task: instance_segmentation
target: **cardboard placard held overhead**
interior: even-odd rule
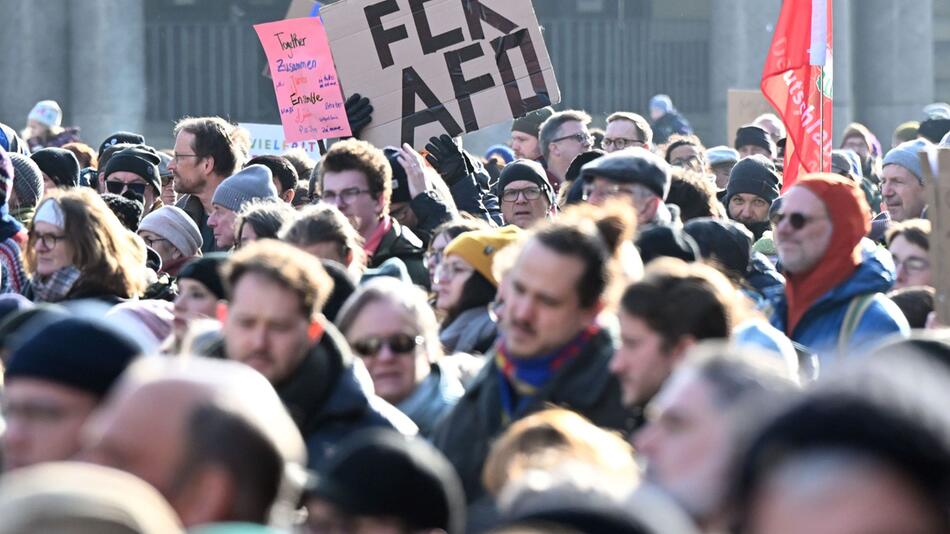
[[[728,146],[732,146],[735,140],[737,130],[742,126],[751,123],[760,115],[764,113],[774,113],[774,110],[765,98],[759,89],[750,90],[734,89],[729,89],[727,93],[727,130],[726,137]]]
[[[454,136],[523,115],[528,112],[560,101],[560,94],[531,0],[344,0],[321,9],[341,84],[346,95],[358,93],[369,98],[374,108],[373,121],[359,136],[377,146],[396,145],[405,142],[420,149],[431,136],[447,133]]]
[[[936,291],[934,306],[938,320],[942,325],[950,326],[950,148],[934,148],[920,154],[921,161],[928,198],[927,214],[932,226],[929,251],[931,266],[932,285]]]

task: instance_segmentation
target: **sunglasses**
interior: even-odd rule
[[[812,217],[799,212],[792,212],[788,213],[780,211],[774,219],[774,224],[777,228],[783,221],[787,219],[790,226],[795,230],[800,230],[810,223],[818,219],[820,217]]]
[[[147,184],[137,183],[128,183],[117,181],[106,181],[107,192],[115,194],[122,194],[126,189],[140,196],[144,196],[146,190]]]
[[[425,340],[423,336],[419,335],[414,336],[401,333],[390,336],[373,336],[362,339],[352,343],[351,346],[356,353],[363,357],[375,357],[379,352],[383,346],[387,346],[393,353],[400,354],[408,354],[414,351],[415,348],[423,344]]]

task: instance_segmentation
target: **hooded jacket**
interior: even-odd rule
[[[304,437],[308,454],[308,468],[319,470],[338,444],[351,433],[365,428],[378,427],[392,428],[406,435],[416,435],[417,427],[407,416],[374,394],[371,378],[362,363],[353,357],[341,335],[332,325],[326,324],[324,334],[289,378],[275,388]]]
[[[790,336],[792,340],[806,346],[817,354],[821,368],[826,369],[838,358],[859,355],[871,345],[893,334],[909,335],[910,328],[902,312],[884,293],[890,290],[895,280],[895,268],[888,252],[865,239],[861,247],[862,261],[851,276],[825,293],[808,308]],[[861,316],[851,339],[847,342],[848,354],[842,355],[837,353],[840,333],[848,307],[854,298],[868,294],[874,295],[870,304]],[[785,295],[781,294],[774,302],[774,312],[770,323],[780,330],[786,331],[787,303]]]
[[[424,261],[425,250],[422,241],[410,230],[392,219],[392,227],[383,237],[375,252],[368,262],[368,268],[377,268],[390,258],[398,258],[403,262],[407,269],[413,283],[428,289],[430,285],[429,274]]]
[[[486,493],[481,481],[481,473],[493,440],[505,430],[495,349],[488,354],[487,363],[472,382],[454,409],[439,424],[432,436],[432,443],[444,453],[456,469],[463,483],[468,502],[472,503],[483,497]],[[605,329],[593,337],[580,352],[580,356],[561,367],[527,404],[512,417],[512,421],[553,406],[571,409],[589,419],[596,425],[628,433],[633,429],[633,415],[623,408],[619,383],[609,371],[608,366],[614,351],[614,345],[610,333]]]

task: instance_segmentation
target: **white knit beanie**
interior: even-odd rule
[[[167,240],[187,258],[195,256],[203,244],[203,239],[197,226],[190,216],[180,208],[173,206],[164,206],[144,217],[138,227],[139,231],[145,230],[154,233]]]

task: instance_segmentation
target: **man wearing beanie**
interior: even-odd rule
[[[543,123],[554,114],[554,109],[549,106],[531,112],[513,121],[510,142],[516,158],[538,161],[543,164],[542,152],[539,143],[540,128]]]
[[[636,209],[639,231],[651,226],[679,225],[678,212],[666,204],[665,200],[669,192],[671,181],[670,167],[664,160],[655,154],[641,147],[634,147],[610,154],[584,165],[581,171],[581,177],[585,182],[584,199],[596,205],[601,205],[610,197],[620,197],[626,199]]]
[[[392,194],[390,206],[390,216],[403,226],[408,228],[422,240],[427,247],[433,231],[439,226],[457,216],[457,212],[443,196],[445,192],[433,186],[423,189],[419,188],[420,183],[410,184],[406,166],[414,167],[414,172],[426,172],[422,158],[398,148],[390,146],[383,149],[392,172]],[[426,178],[424,186],[429,186],[430,180]]]
[[[9,153],[14,169],[13,189],[9,201],[10,214],[24,225],[29,225],[32,220],[37,204],[44,194],[44,183],[41,171],[34,161],[27,156],[17,153]]]
[[[101,162],[106,149],[117,144],[144,145],[145,143],[145,137],[139,134],[123,131],[119,131],[107,137],[100,145],[98,151],[98,160]]]
[[[79,183],[79,174],[80,170],[79,163],[76,157],[71,151],[60,148],[44,148],[33,153],[31,157],[42,172],[45,192],[58,188],[78,187]]]
[[[80,449],[79,436],[80,428],[129,364],[140,352],[140,347],[131,340],[98,322],[88,319],[66,317],[34,327],[34,331],[24,333],[23,341],[12,350],[4,375],[4,414],[6,430],[2,437],[3,465],[5,471],[38,463],[70,459]]]
[[[264,165],[255,164],[248,166],[222,182],[215,191],[212,200],[212,212],[208,219],[207,224],[213,231],[216,246],[218,250],[227,250],[234,246],[236,240],[235,231],[235,223],[237,214],[247,202],[264,199],[278,200],[278,196],[271,171]]]
[[[919,153],[932,144],[923,138],[901,144],[887,153],[884,159],[881,181],[881,192],[886,208],[890,215],[891,220],[899,222],[910,219],[926,217],[926,195]]]
[[[514,225],[522,229],[527,229],[537,222],[554,216],[556,207],[553,189],[542,166],[534,161],[520,159],[509,164],[502,169],[497,186],[501,203],[501,208],[505,223]]]
[[[753,154],[758,154],[763,156],[770,160],[775,159],[776,155],[776,145],[767,131],[761,127],[751,124],[740,127],[737,131],[734,145],[741,159]]]
[[[160,159],[157,152],[150,148],[143,145],[138,145],[123,149],[115,153],[109,158],[104,170],[104,191],[119,195],[128,190],[143,198],[143,213],[147,214],[161,206],[160,196],[162,187],[159,172]]]
[[[818,355],[821,369],[826,369],[836,361],[892,334],[909,334],[909,325],[899,308],[884,295],[894,284],[894,267],[887,251],[864,239],[870,228],[870,211],[862,192],[853,182],[832,174],[811,174],[798,181],[784,194],[774,234],[778,255],[787,279],[786,291],[773,304],[772,324],[794,341],[803,345]]]
[[[754,240],[758,240],[769,227],[768,216],[771,205],[780,194],[781,183],[771,161],[760,155],[753,155],[743,159],[737,163],[731,172],[729,182],[723,202],[726,207],[729,218],[745,225],[753,234]]]
[[[180,268],[190,259],[201,254],[202,238],[196,224],[182,209],[172,206],[164,206],[144,217],[139,225],[138,234],[145,240],[146,244],[161,256],[162,264],[161,272],[167,273],[171,276],[176,276]]]

